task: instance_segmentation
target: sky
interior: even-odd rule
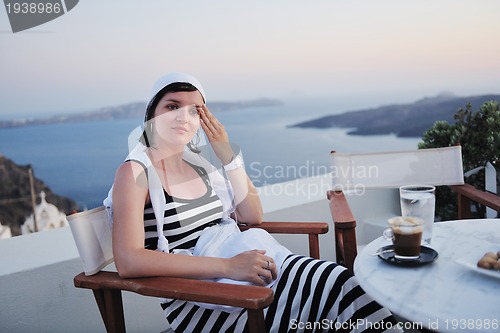
[[[166,73],[174,71],[188,72],[198,78],[204,86],[209,101],[234,101],[265,97],[282,99],[305,98],[372,98],[388,102],[410,102],[447,91],[463,96],[500,92],[500,0],[315,0],[255,0],[249,1],[227,0],[189,0],[177,1],[155,0],[81,0],[73,9],[55,20],[22,32],[12,33],[5,7],[0,8],[0,119],[94,110],[99,108],[146,100],[155,80]]]

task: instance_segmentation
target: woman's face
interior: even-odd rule
[[[160,100],[155,110],[153,119],[155,126],[155,138],[154,142],[158,144],[164,143],[177,146],[184,146],[191,140],[200,126],[200,117],[198,111],[204,103],[201,94],[197,91],[182,91],[176,92],[166,93]]]

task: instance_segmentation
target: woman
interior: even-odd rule
[[[386,323],[378,326],[382,331],[396,323],[391,314],[367,297],[347,270],[333,263],[291,254],[272,239],[257,237],[266,240],[261,247],[253,247],[230,254],[242,242],[229,240],[238,238],[235,220],[255,225],[262,222],[262,209],[257,192],[242,166],[241,157],[233,151],[224,127],[206,107],[205,93],[200,83],[189,74],[173,73],[163,77],[155,84],[145,117],[144,130],[141,141],[117,171],[112,191],[113,229],[113,252],[117,269],[121,277],[168,276],[201,279],[221,279],[272,287],[275,293],[275,301],[266,311],[266,325],[271,332],[283,332],[304,327],[307,323],[322,322],[329,329],[349,326],[360,331],[374,323]],[[162,306],[171,327],[177,332],[244,332],[247,316],[246,310],[211,308],[207,305],[166,299]],[[198,157],[199,127],[204,131],[212,148],[223,167],[227,180],[205,158]],[[230,230],[230,236],[217,244],[213,233],[219,235],[220,230]],[[219,245],[226,250],[218,252]],[[253,235],[245,232],[240,235]]]

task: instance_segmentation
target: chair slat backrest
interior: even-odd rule
[[[92,275],[97,273],[109,264],[113,262],[111,227],[108,221],[108,214],[104,206],[96,208],[67,216],[68,221],[81,259],[83,264],[84,271],[86,275]]]
[[[397,188],[403,185],[417,184],[440,185],[455,185],[464,184],[461,149],[460,145],[451,147],[388,152],[366,153],[349,153],[331,152],[333,191],[373,188]]]

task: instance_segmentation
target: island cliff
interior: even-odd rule
[[[20,226],[24,223],[26,218],[33,214],[29,174],[30,165],[18,165],[11,160],[0,154],[0,220],[1,224],[11,227],[12,236],[16,236],[21,234]],[[43,190],[46,195],[46,201],[55,205],[61,211],[66,214],[79,209],[78,205],[71,199],[56,194],[42,181],[34,177],[34,191],[37,195],[36,204],[40,204],[40,194]]]
[[[411,104],[398,104],[382,106],[375,108],[346,112],[341,114],[331,115],[292,125],[288,127],[311,128],[349,128],[349,134],[356,135],[377,135],[394,134],[399,137],[421,137],[426,130],[432,127],[435,122],[439,120],[453,122],[453,115],[461,108],[465,108],[467,103],[471,103],[474,109],[479,109],[485,102],[493,100],[500,101],[500,95],[486,95],[466,97],[457,97],[448,93],[429,98],[424,98]]]

